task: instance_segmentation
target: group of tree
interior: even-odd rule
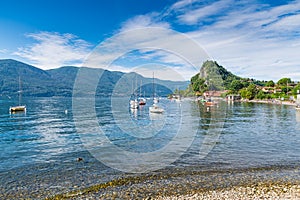
[[[300,83],[296,84],[289,78],[282,78],[275,83],[273,80],[267,81],[261,81],[253,79],[247,78],[242,78],[231,73],[214,61],[206,61],[202,66],[200,72],[195,75],[191,78],[191,82],[189,87],[186,93],[192,93],[195,95],[202,95],[205,91],[212,90],[227,90],[227,94],[239,94],[242,98],[247,99],[266,99],[283,98],[288,99],[291,95],[295,96],[299,92],[300,88]]]

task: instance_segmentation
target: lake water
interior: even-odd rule
[[[132,111],[128,109],[127,99],[123,98],[110,99],[106,98],[98,98],[95,103],[95,116],[85,111],[84,103],[80,109],[72,112],[72,98],[54,98],[25,98],[23,103],[27,105],[27,113],[12,114],[8,112],[9,106],[17,104],[12,100],[1,98],[0,103],[0,198],[33,198],[37,199],[86,187],[126,176],[142,176],[155,173],[166,172],[172,175],[179,171],[186,172],[206,172],[213,171],[257,169],[261,168],[272,169],[285,169],[284,176],[300,180],[294,173],[300,166],[300,114],[291,106],[261,104],[220,102],[217,106],[209,108],[190,100],[178,102],[162,99],[160,103],[165,110],[164,115],[150,115],[148,111],[149,103],[137,111]],[[76,161],[78,157],[83,158],[81,162]],[[88,104],[89,100],[81,100]]]

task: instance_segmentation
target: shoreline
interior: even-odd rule
[[[296,167],[268,167],[264,168],[259,168],[235,169],[231,170],[229,169],[218,171],[193,171],[162,171],[158,173],[153,173],[135,176],[124,176],[121,178],[112,180],[108,182],[92,185],[88,188],[76,189],[63,194],[58,194],[46,197],[46,199],[155,199],[159,200],[186,199],[272,199],[300,199],[300,186],[299,169]]]
[[[255,103],[271,104],[274,105],[281,105],[296,106],[296,103],[290,101],[286,101],[274,100],[275,99],[271,100],[256,100],[258,99],[253,100],[249,100],[243,99],[245,100],[240,100],[240,102]]]

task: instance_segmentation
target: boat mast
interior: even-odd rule
[[[140,92],[139,96],[142,97],[142,81],[141,79],[140,86]]]
[[[137,85],[137,75],[135,75],[135,80],[136,78],[135,82],[136,80],[135,87],[135,98],[137,101],[138,96],[138,92],[137,87],[138,83]]]
[[[21,97],[22,99],[21,94],[22,90],[21,83],[21,79],[19,75],[19,93],[18,91],[19,95],[19,107],[21,104],[21,99],[22,101]]]
[[[153,102],[154,100],[155,96],[155,92],[154,88],[155,90],[154,85],[154,71],[153,73],[153,81],[152,85],[153,95]]]

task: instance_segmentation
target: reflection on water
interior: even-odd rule
[[[300,111],[295,112],[296,114],[296,121],[300,123]]]
[[[105,152],[106,144],[99,136],[97,131],[101,130],[105,133],[103,137],[119,148],[132,153],[148,153],[159,151],[179,135],[180,141],[191,141],[192,143],[187,151],[181,143],[172,147],[174,152],[184,150],[184,154],[177,160],[171,164],[168,170],[179,169],[198,171],[237,169],[253,167],[270,167],[274,166],[299,167],[300,155],[300,113],[292,107],[281,105],[242,103],[233,103],[219,102],[218,106],[212,106],[208,111],[206,106],[192,101],[171,102],[163,98],[161,103],[166,112],[162,114],[150,114],[148,109],[150,105],[146,105],[137,110],[129,110],[127,99],[118,99],[98,98],[96,102],[96,118],[97,124],[91,127],[89,113],[81,113],[81,118],[85,125],[85,134],[94,150]],[[27,107],[27,114],[10,115],[8,111],[9,106],[15,103],[9,100],[1,100],[0,115],[0,170],[1,194],[11,193],[16,188],[23,184],[28,193],[41,190],[63,192],[78,184],[82,187],[120,177],[124,174],[102,164],[90,154],[82,143],[82,136],[75,130],[72,108],[72,98],[33,98],[24,100]],[[108,157],[114,160],[114,153],[106,151]],[[79,157],[83,157],[82,163],[75,160]],[[193,130],[197,133],[192,136]]]

